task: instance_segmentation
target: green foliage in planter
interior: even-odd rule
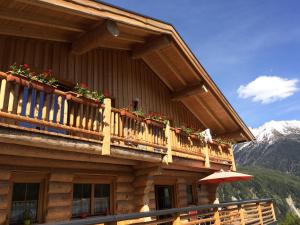
[[[158,113],[151,113],[146,115],[146,119],[156,120],[156,121],[164,123],[166,125],[168,122],[169,121],[166,116],[163,115]]]
[[[183,125],[182,130],[183,132],[188,135],[190,135],[195,131],[191,128],[185,127]]]
[[[205,135],[203,131],[197,131],[192,134],[196,135],[200,140],[204,140],[205,139]]]
[[[27,77],[25,78],[30,78],[31,74],[29,66],[26,64],[21,65],[17,66],[15,62],[14,64],[10,66],[10,70],[9,72],[13,75],[17,75]]]
[[[139,117],[145,117],[145,113],[141,110],[135,110],[137,111],[133,111],[133,115],[134,114]]]
[[[10,70],[9,72],[13,75],[22,76],[26,78],[30,81],[36,81],[45,84],[55,87],[59,86],[58,85],[58,80],[55,79],[52,75],[52,70],[48,70],[36,75],[36,73],[32,71],[28,65],[29,64],[25,64],[17,66],[15,62],[14,64],[10,66]]]
[[[92,91],[87,88],[82,86],[77,83],[74,89],[74,92],[87,98],[99,101],[101,103],[103,103],[104,99],[104,97],[103,93],[95,91]]]

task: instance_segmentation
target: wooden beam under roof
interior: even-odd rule
[[[0,18],[12,21],[35,25],[52,28],[69,31],[78,32],[84,32],[85,30],[79,26],[75,26],[69,23],[65,22],[60,19],[56,21],[53,21],[53,18],[48,17],[48,18],[44,15],[39,17],[38,21],[37,19],[37,15],[31,15],[27,13],[24,13],[20,12],[16,13],[15,11],[1,9],[0,12]]]
[[[200,82],[200,83],[188,86],[181,90],[176,92],[172,93],[172,95],[171,99],[174,101],[178,101],[183,99],[184,98],[201,93],[205,93],[208,92],[208,91],[204,83],[205,82]]]
[[[216,123],[223,131],[226,131],[226,129],[222,123],[221,123],[217,117],[208,106],[207,104],[198,97],[194,97],[196,101],[195,105],[196,103],[200,103],[199,104],[207,113]]]
[[[142,58],[142,57],[160,49],[164,48],[172,44],[171,38],[167,35],[162,35],[152,40],[141,46],[135,47],[132,52],[132,58],[136,59],[138,58]]]
[[[102,46],[103,42],[107,40],[113,39],[119,36],[119,31],[118,26],[116,22],[110,20],[106,20],[104,23],[98,26],[92,30],[84,34],[72,43],[72,47],[71,52],[75,54],[82,54],[87,52],[95,48]]]

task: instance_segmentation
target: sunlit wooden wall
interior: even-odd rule
[[[115,98],[115,106],[119,108],[128,106],[134,99],[138,98],[143,111],[148,113],[151,112],[156,112],[164,114],[174,121],[174,126],[179,126],[183,125],[197,128],[200,127],[197,120],[189,110],[181,102],[171,102],[170,97],[169,90],[147,65],[141,60],[132,60],[129,52],[119,50],[105,49],[97,49],[80,56],[73,55],[69,53],[70,44],[23,38],[6,36],[0,36],[0,70],[5,71],[9,70],[9,66],[14,63],[21,64],[26,63],[36,70],[52,69],[55,77],[72,83],[81,82],[87,83],[91,89],[100,90],[103,92],[108,91],[111,97]]]

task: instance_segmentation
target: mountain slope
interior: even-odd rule
[[[219,189],[220,200],[225,201],[232,200],[232,198],[241,199],[262,198],[271,197],[275,199],[278,216],[280,219],[289,211],[294,211],[300,209],[300,121],[271,121],[258,128],[251,130],[257,139],[252,142],[239,144],[234,147],[234,154],[239,171],[254,175],[254,178],[248,182],[240,182],[222,185]]]
[[[282,218],[291,208],[288,203],[286,199],[292,199],[295,204],[293,207],[300,208],[300,178],[277,171],[259,167],[245,167],[243,168],[239,168],[239,171],[244,173],[253,175],[255,177],[251,180],[246,182],[241,182],[229,183],[221,185],[218,190],[218,194],[221,201],[231,201],[235,199],[241,200],[257,198],[273,198],[275,201],[275,205],[278,218]]]

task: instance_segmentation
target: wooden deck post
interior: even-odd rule
[[[221,224],[219,210],[218,212],[218,208],[214,209],[216,210],[214,214],[214,217],[215,221],[214,225],[220,225]]]
[[[174,215],[174,219],[172,225],[181,225],[180,214],[181,213],[177,213]]]
[[[274,208],[273,202],[270,202],[271,210],[272,210],[273,220],[276,221],[276,216]]]
[[[205,167],[210,168],[210,164],[209,153],[209,149],[207,143],[204,148],[205,152]]]
[[[103,133],[104,139],[103,137],[102,151],[102,155],[110,155],[110,151],[111,133],[110,129],[111,117],[111,99],[109,98],[105,98],[104,101],[105,108],[104,109],[103,123],[104,125],[103,129]]]
[[[263,225],[264,224],[263,221],[262,212],[260,203],[255,204],[257,205],[258,216],[260,221],[260,224]]]
[[[173,162],[172,157],[172,136],[170,126],[170,121],[168,121],[166,126],[165,133],[167,147],[167,163],[169,163]]]
[[[238,209],[240,217],[241,223],[241,225],[245,225],[245,221],[244,208],[243,209],[242,205],[239,205]]]

